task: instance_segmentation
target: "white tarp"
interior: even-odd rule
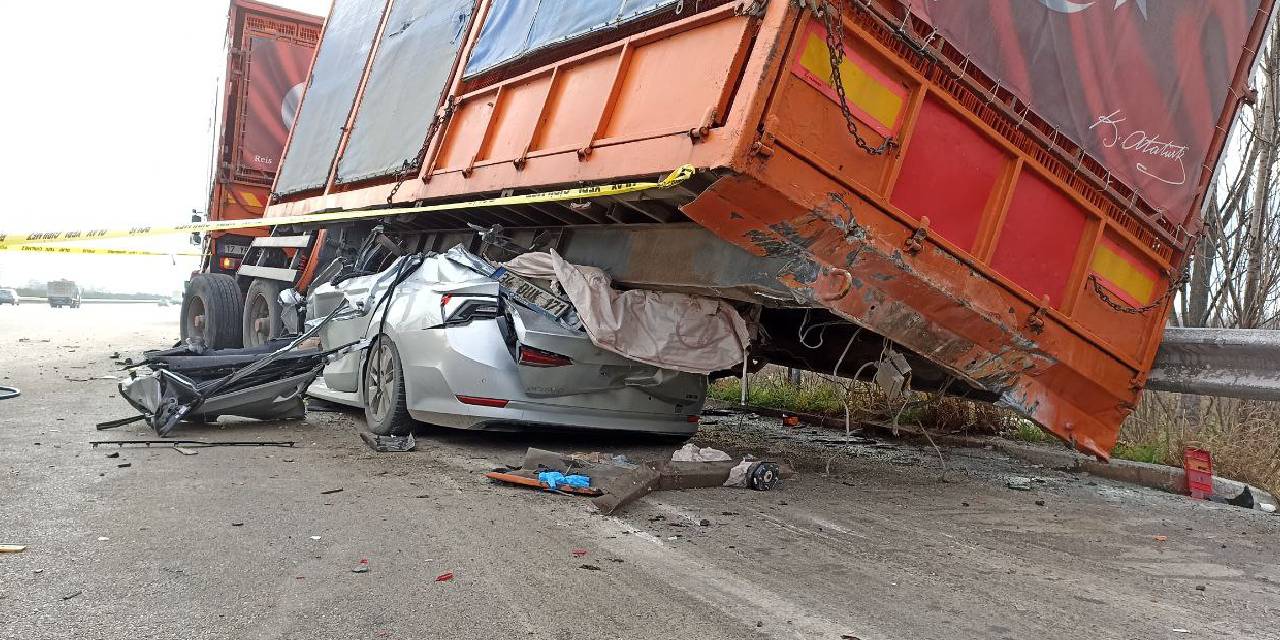
[[[503,265],[515,274],[527,277],[553,279],[559,283],[575,307],[589,337],[597,346],[628,358],[663,368],[692,373],[706,374],[740,365],[750,341],[748,329],[740,314],[725,301],[690,294],[644,290],[619,291],[612,287],[610,277],[602,270],[594,267],[571,265],[554,251],[523,254]]]

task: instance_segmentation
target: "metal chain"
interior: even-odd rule
[[[1182,272],[1181,276],[1175,281],[1171,282],[1164,294],[1146,305],[1138,307],[1131,306],[1115,300],[1107,293],[1106,289],[1101,283],[1096,275],[1090,273],[1089,280],[1094,291],[1100,300],[1116,311],[1123,313],[1136,315],[1146,313],[1162,306],[1180,291],[1185,284],[1190,281],[1191,274],[1189,265]]]
[[[437,117],[432,120],[426,133],[424,143],[413,160],[404,160],[398,175],[398,179],[393,188],[387,196],[386,203],[392,204],[393,199],[400,189],[410,176],[416,174],[420,170],[436,132],[442,126],[450,119],[455,107],[452,97],[447,101],[443,112]]]
[[[829,51],[829,61],[831,69],[831,83],[838,97],[837,101],[849,131],[858,147],[870,155],[875,156],[882,155],[898,144],[893,137],[886,137],[880,145],[872,147],[860,134],[857,121],[849,109],[847,95],[840,72],[844,59],[845,48],[843,43],[844,25],[839,6],[840,0],[832,2],[822,2],[819,8],[809,7],[823,23],[827,32],[826,41]]]

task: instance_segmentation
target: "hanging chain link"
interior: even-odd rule
[[[421,169],[430,146],[437,131],[446,124],[451,117],[454,110],[455,104],[451,96],[446,102],[443,112],[432,120],[426,133],[424,143],[413,160],[404,160],[398,175],[398,179],[386,200],[387,204],[392,204],[393,199],[400,189],[410,176],[414,175]]]
[[[831,69],[831,83],[838,97],[837,101],[849,132],[858,148],[873,156],[883,155],[891,148],[898,144],[893,137],[887,137],[877,146],[873,146],[860,134],[858,122],[849,109],[849,103],[840,70],[845,58],[845,48],[843,40],[844,26],[839,4],[843,0],[835,0],[831,2],[822,2],[816,7],[809,5],[810,10],[814,12],[816,17],[822,21],[827,32],[826,41],[829,52],[829,61]]]
[[[1182,270],[1181,276],[1175,281],[1171,282],[1165,293],[1146,305],[1138,307],[1131,306],[1114,299],[1108,294],[1107,289],[1095,274],[1090,274],[1088,278],[1093,290],[1100,300],[1116,311],[1127,314],[1143,314],[1161,307],[1181,290],[1184,285],[1190,281],[1191,277],[1190,264]]]

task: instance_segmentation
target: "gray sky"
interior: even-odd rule
[[[5,3],[0,29],[0,81],[6,90],[0,108],[4,131],[0,138],[0,231],[174,223],[188,221],[191,209],[205,209],[207,161],[213,134],[211,111],[223,69],[227,0],[72,0],[55,3]],[[141,257],[22,255],[0,250],[0,286],[9,287],[64,277],[95,288],[163,293],[177,290],[196,264],[196,258]],[[191,251],[186,235],[145,240],[112,241],[110,245],[166,251]],[[328,12],[330,0],[275,0],[276,4],[318,15]]]

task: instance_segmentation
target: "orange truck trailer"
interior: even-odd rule
[[[320,225],[281,227],[255,242],[233,285],[249,295],[242,307],[211,310],[263,331],[236,337],[249,344],[277,332],[278,304],[265,295],[290,286],[304,293],[326,256],[351,254],[375,225],[406,250],[442,250],[461,241],[480,249],[473,227],[494,228],[520,245],[555,249],[571,262],[603,267],[621,286],[694,292],[735,301],[758,328],[744,369],[766,362],[852,377],[885,358],[910,365],[897,368],[915,389],[952,393],[1009,406],[1081,450],[1105,459],[1144,385],[1163,332],[1168,305],[1200,223],[1199,212],[1272,14],[1273,0],[1137,0],[1070,2],[1063,0],[591,0],[336,0],[328,17],[265,217],[439,204],[659,177],[691,164],[693,177],[661,189],[569,201],[487,206]]]

